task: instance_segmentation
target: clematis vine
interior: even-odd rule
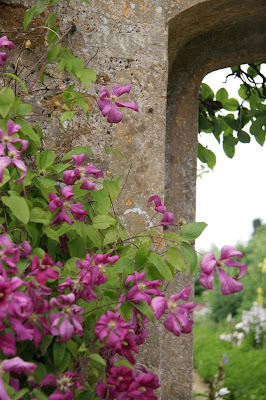
[[[57,279],[59,276],[59,272],[50,267],[55,265],[55,264],[49,255],[49,254],[46,253],[42,261],[40,263],[39,257],[35,255],[32,260],[31,267],[32,272],[28,275],[31,276],[36,276],[36,279],[38,283],[42,284],[46,284],[47,280],[50,279]]]
[[[188,285],[179,293],[171,296],[168,302],[163,296],[153,298],[151,302],[151,306],[155,316],[158,320],[168,309],[169,313],[164,323],[166,329],[172,332],[177,336],[180,336],[180,332],[185,333],[190,333],[192,329],[193,321],[189,319],[189,314],[193,312],[193,310],[196,305],[195,303],[191,302],[181,304],[177,304],[177,300],[181,299],[187,302],[191,289],[192,288]]]
[[[114,313],[108,310],[105,314],[101,316],[99,320],[95,324],[95,328],[94,333],[99,339],[102,344],[107,336],[108,336],[107,340],[105,344],[107,348],[112,348],[120,342],[124,341],[129,332],[129,326],[128,324],[119,313]]]
[[[100,170],[96,169],[94,165],[93,164],[89,164],[85,166],[82,166],[82,164],[85,160],[86,158],[86,154],[82,154],[80,155],[74,155],[72,156],[74,163],[76,167],[74,170],[68,170],[63,172],[63,176],[64,182],[68,185],[72,185],[78,180],[82,180],[81,189],[91,190],[95,187],[95,183],[90,181],[86,178],[87,175],[91,175],[95,178],[98,178],[103,176],[103,172]]]
[[[83,309],[75,304],[71,305],[75,300],[75,294],[71,293],[67,295],[59,295],[58,298],[52,298],[50,302],[51,307],[55,308],[57,307],[61,309],[62,311],[58,313],[53,313],[49,315],[49,320],[51,327],[51,334],[57,337],[57,341],[65,342],[71,339],[74,335],[81,336],[83,335],[83,330],[82,325],[83,317],[79,314],[83,314]]]
[[[75,220],[84,221],[88,212],[82,208],[82,204],[81,202],[74,204],[71,203],[71,199],[74,195],[72,187],[68,186],[64,186],[61,190],[62,195],[65,199],[65,201],[62,200],[53,193],[49,193],[49,197],[50,201],[48,206],[51,212],[53,212],[59,209],[52,220],[51,225],[58,225],[65,220],[69,225],[73,225],[74,221],[68,216],[67,212],[71,212]]]
[[[203,256],[200,264],[201,268],[200,281],[203,287],[207,289],[213,289],[212,282],[215,277],[215,270],[217,270],[218,276],[221,283],[221,292],[225,295],[229,295],[233,293],[241,291],[243,288],[243,284],[238,281],[245,275],[247,269],[247,265],[238,263],[233,257],[240,258],[244,255],[239,251],[232,247],[226,245],[221,248],[221,255],[218,261],[215,256],[212,252],[207,253]],[[224,267],[235,267],[239,269],[239,274],[237,278],[232,277],[227,274],[223,268]]]
[[[148,203],[154,202],[155,206],[155,210],[163,214],[163,218],[161,221],[160,225],[164,226],[167,225],[172,225],[173,223],[173,213],[171,212],[166,211],[166,206],[162,205],[161,199],[160,197],[156,195],[157,196],[152,196],[148,199]]]
[[[74,373],[70,371],[66,371],[62,375],[57,377],[50,372],[46,377],[42,379],[41,384],[42,387],[49,387],[51,386],[56,387],[55,391],[49,396],[49,400],[74,400],[74,390],[76,389],[80,390],[84,390],[83,383],[84,381],[80,373]]]
[[[111,96],[105,86],[102,86],[100,92],[100,98],[97,104],[102,113],[104,117],[108,116],[107,122],[112,123],[120,123],[123,117],[123,113],[119,111],[117,107],[126,107],[138,112],[138,107],[136,101],[122,102],[117,99],[123,94],[130,92],[132,86],[130,85],[122,86],[114,85],[112,91]]]
[[[2,36],[0,39],[0,48],[4,46],[5,47],[9,49],[9,50],[14,49],[15,49],[15,46],[13,42],[8,40],[7,36]],[[0,52],[0,66],[3,66],[4,63],[8,57],[7,53],[3,52]]]
[[[162,293],[158,286],[162,285],[162,281],[160,280],[149,281],[149,280],[145,278],[145,272],[139,273],[135,270],[134,275],[130,275],[126,278],[125,282],[125,286],[129,286],[129,282],[133,281],[133,286],[129,290],[126,297],[127,299],[136,303],[143,301],[150,305],[151,303],[151,295],[160,296]]]

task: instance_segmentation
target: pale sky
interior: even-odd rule
[[[196,220],[208,223],[208,226],[196,243],[197,250],[210,250],[212,244],[216,244],[219,248],[226,244],[233,246],[238,242],[246,243],[252,235],[253,229],[252,221],[258,218],[262,219],[262,222],[266,223],[266,177],[263,175],[266,170],[266,142],[263,148],[252,137],[250,143],[245,144],[239,143],[236,147],[236,153],[233,159],[229,159],[224,153],[222,147],[211,134],[203,134],[200,142],[216,153],[217,161],[214,171],[203,175],[197,182],[197,207]],[[229,97],[237,97],[237,89],[239,86],[233,78],[230,79],[229,84],[223,84],[224,78],[231,70],[227,69],[213,72],[206,77],[203,82],[208,84],[215,92],[221,87],[225,87],[229,93]]]

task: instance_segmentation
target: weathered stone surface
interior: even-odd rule
[[[85,92],[78,83],[76,89],[88,98],[91,109],[91,117],[88,123],[81,114],[74,119],[74,124],[59,125],[59,116],[62,91],[71,83],[64,73],[58,74],[56,67],[50,66],[45,69],[44,85],[36,84],[38,99],[34,109],[36,113],[44,113],[43,124],[47,144],[61,154],[77,145],[87,145],[94,150],[93,160],[107,170],[109,175],[123,172],[125,185],[116,212],[123,217],[130,231],[134,233],[146,228],[153,209],[147,205],[147,198],[153,194],[165,195],[167,208],[175,213],[176,219],[182,217],[191,223],[195,216],[198,92],[203,77],[210,71],[239,63],[265,60],[266,55],[265,0],[150,0],[91,0],[91,7],[76,0],[66,3],[53,5],[64,17],[62,29],[66,31],[74,23],[77,29],[64,37],[62,44],[70,46],[74,54],[82,57],[86,65],[97,72],[97,81]],[[159,391],[161,400],[190,400],[192,396],[192,335],[183,335],[177,339],[163,330],[160,324],[155,324],[147,344],[142,350],[141,359],[159,375],[162,385]],[[132,92],[125,99],[137,100],[139,107],[139,114],[127,109],[123,110],[124,118],[120,125],[111,125],[106,122],[95,105],[102,84],[110,88],[115,84],[132,84]],[[26,77],[29,88],[37,77],[43,62],[44,43],[37,26],[33,25],[30,34],[40,41],[38,47],[34,46],[21,52],[19,71]],[[12,0],[0,4],[0,29],[16,31],[20,23],[22,6],[28,7],[34,3],[24,0]],[[166,296],[180,290],[193,280],[179,273],[175,282],[167,288]],[[104,147],[114,147],[121,151],[130,159],[131,163],[114,154],[108,156],[104,152]],[[25,34],[17,32],[19,51],[23,50]],[[15,41],[14,33],[10,38]],[[53,111],[56,102],[58,108]],[[52,111],[52,118],[47,116]]]

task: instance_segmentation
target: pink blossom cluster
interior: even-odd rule
[[[2,183],[4,170],[6,167],[13,165],[23,172],[20,178],[16,181],[17,183],[21,182],[25,179],[27,172],[27,168],[25,164],[21,159],[21,154],[28,149],[29,141],[18,138],[10,138],[21,129],[20,125],[16,124],[11,120],[9,120],[7,126],[7,133],[4,133],[2,129],[0,129],[0,183]],[[16,143],[20,143],[22,149],[18,150],[14,144],[18,144]]]
[[[15,49],[15,46],[13,42],[8,40],[9,39],[5,36],[2,36],[0,39],[0,48],[3,47],[10,49],[8,50]],[[3,65],[6,60],[8,56],[6,52],[0,52],[0,67],[3,66]]]
[[[149,203],[154,202],[155,206],[155,210],[163,214],[163,219],[162,219],[160,224],[163,226],[168,225],[172,225],[173,223],[173,213],[171,212],[166,211],[166,206],[162,205],[161,199],[160,197],[156,195],[157,196],[151,196],[148,200]]]

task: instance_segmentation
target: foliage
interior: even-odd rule
[[[258,349],[243,347],[232,347],[231,344],[220,340],[219,337],[225,328],[223,324],[218,325],[205,320],[200,323],[195,324],[194,362],[195,367],[206,382],[213,378],[215,374],[220,361],[226,353],[226,363],[224,364],[225,378],[224,385],[232,392],[227,396],[232,400],[248,400],[252,399],[257,400],[263,400],[265,396],[264,378],[266,371],[265,363],[266,347]],[[250,372],[252,367],[252,375]]]
[[[266,106],[265,102],[266,96],[266,79],[261,71],[261,67],[262,63],[249,64],[247,70],[242,66],[231,67],[231,73],[225,79],[238,79],[240,82],[240,88],[238,93],[242,101],[240,104],[236,98],[230,98],[225,88],[220,88],[215,95],[207,84],[203,83],[201,86],[199,98],[199,133],[204,132],[208,134],[212,133],[219,143],[222,143],[225,154],[231,159],[235,153],[235,148],[238,143],[250,143],[250,135],[254,136],[257,143],[264,146],[266,130],[265,132],[266,119],[265,121]],[[209,168],[214,168],[216,161],[215,154],[210,150],[199,144],[198,151],[198,156],[202,163],[207,164]],[[249,130],[248,129],[249,124],[251,124]]]

